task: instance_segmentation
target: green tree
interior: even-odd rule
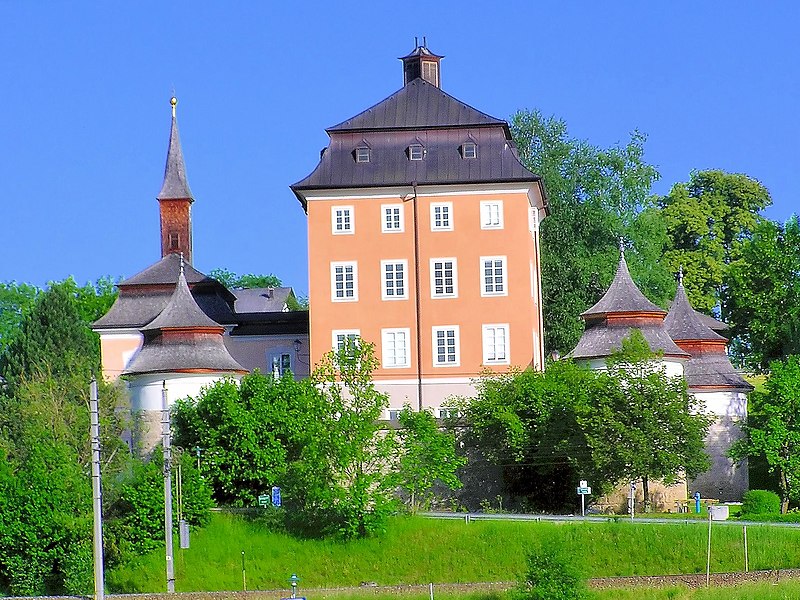
[[[783,225],[765,219],[756,225],[751,238],[743,242],[737,259],[730,264],[727,273],[723,307],[731,326],[733,341],[732,348],[740,363],[759,371],[766,371],[771,361],[783,359],[791,354],[800,354],[800,223],[795,215]]]
[[[745,438],[735,443],[729,454],[738,461],[749,456],[764,456],[771,472],[778,473],[782,502],[782,512],[786,512],[790,500],[795,501],[800,500],[800,356],[794,355],[783,361],[776,361],[770,364],[770,375],[765,383],[762,391],[755,391],[750,394],[749,401],[751,410],[744,428]]]
[[[605,464],[623,480],[642,480],[645,507],[650,507],[649,483],[657,479],[671,485],[683,475],[691,478],[708,469],[710,460],[704,451],[704,439],[712,419],[704,413],[704,404],[688,393],[684,377],[668,377],[657,355],[652,353],[640,330],[634,329],[630,337],[623,340],[622,349],[608,359],[608,374],[618,382],[617,393],[602,396],[580,421],[592,447],[594,460]]]
[[[530,552],[527,557],[527,569],[523,580],[511,592],[510,597],[514,600],[582,600],[587,598],[586,581],[576,566],[574,557],[568,555],[562,548],[550,546],[538,548]]]
[[[57,378],[63,375],[82,374],[87,384],[93,372],[97,372],[100,362],[99,347],[96,338],[80,315],[66,284],[55,284],[38,299],[35,305],[23,318],[20,329],[0,356],[0,373],[12,391],[25,379],[38,375],[51,375]]]
[[[8,344],[13,336],[18,330],[25,314],[34,304],[41,291],[38,287],[26,283],[9,282],[0,284],[0,354]]]
[[[574,484],[581,479],[591,480],[596,493],[609,488],[616,482],[616,476],[595,469],[584,431],[578,421],[579,416],[604,394],[609,393],[609,381],[600,378],[597,373],[576,365],[569,359],[548,364],[544,372],[528,370],[522,372],[482,378],[478,385],[478,395],[464,408],[470,431],[465,441],[481,451],[490,461],[503,467],[504,482],[512,497],[524,498],[529,505],[544,510],[561,511],[574,504]]]
[[[196,401],[188,399],[177,402],[174,409],[175,444],[184,448],[201,447],[203,457],[202,473],[211,481],[215,500],[219,503],[240,506],[255,506],[259,495],[264,493],[273,485],[283,485],[288,462],[297,459],[306,428],[309,424],[304,413],[314,411],[313,403],[316,392],[307,381],[296,381],[290,375],[276,380],[257,371],[244,377],[240,384],[230,379],[220,381],[204,391]]]
[[[569,136],[565,121],[552,117],[547,118],[537,111],[523,111],[512,116],[511,127],[521,160],[530,170],[543,178],[551,211],[541,227],[542,287],[546,352],[557,350],[564,354],[575,347],[584,328],[579,314],[596,302],[612,280],[618,260],[619,238],[624,237],[632,246],[626,256],[631,271],[647,296],[664,306],[675,292],[672,277],[659,260],[667,241],[665,225],[650,196],[651,184],[659,178],[656,169],[643,160],[645,136],[635,131],[626,145],[603,149]]]
[[[379,363],[372,344],[364,341],[348,341],[339,352],[331,351],[321,360],[311,377],[322,401],[316,403],[317,414],[311,416],[317,424],[306,439],[299,459],[291,464],[287,479],[290,501],[286,507],[296,506],[310,530],[324,533],[335,533],[344,538],[362,537],[382,531],[388,516],[396,507],[397,442],[393,432],[379,429],[377,421],[388,404],[388,397],[375,389],[371,375]]]
[[[459,489],[462,485],[456,473],[458,469],[466,463],[466,459],[456,454],[455,437],[453,433],[442,430],[430,410],[413,411],[407,404],[399,415],[401,456],[399,467],[399,486],[408,493],[410,510],[414,512],[431,501],[434,486],[438,483],[450,489]]]
[[[681,266],[684,271],[684,283],[691,303],[698,310],[709,312],[721,303],[728,265],[739,257],[742,246],[762,219],[759,213],[772,203],[768,190],[758,181],[746,175],[713,170],[692,172],[689,182],[675,184],[667,195],[659,199],[670,240],[669,248],[664,255],[664,261],[673,273]]]

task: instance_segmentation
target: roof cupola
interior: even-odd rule
[[[415,38],[415,47],[413,51],[400,59],[403,61],[404,85],[418,78],[420,78],[432,84],[437,87],[441,88],[440,71],[440,62],[443,56],[436,55],[427,48],[426,39],[424,36],[422,45],[419,44],[418,38]]]
[[[192,244],[191,205],[194,200],[188,184],[178,129],[176,115],[177,98],[173,96],[170,101],[172,113],[171,127],[168,150],[163,182],[161,190],[157,197],[160,208],[161,238],[161,256],[181,253],[190,265],[192,261]]]

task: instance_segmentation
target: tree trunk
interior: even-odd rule
[[[650,503],[649,484],[649,480],[647,476],[642,476],[643,496],[643,512],[648,513],[650,512]]]
[[[789,503],[789,485],[788,478],[786,474],[786,471],[782,469],[781,472],[781,513],[785,515],[788,511]]]

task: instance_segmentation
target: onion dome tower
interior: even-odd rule
[[[620,259],[614,279],[603,297],[593,306],[581,314],[585,322],[585,330],[577,346],[569,355],[577,361],[588,361],[590,368],[604,368],[606,359],[621,348],[623,339],[629,337],[632,329],[640,329],[652,352],[660,352],[669,376],[679,376],[683,374],[683,364],[689,358],[689,354],[676,345],[670,337],[664,325],[667,312],[648,300],[632,280],[624,256],[624,249],[620,246]]]
[[[171,126],[164,178],[161,190],[157,197],[159,203],[161,227],[161,252],[162,258],[169,254],[182,254],[186,262],[192,265],[192,240],[191,207],[194,200],[188,184],[178,129],[176,114],[177,98],[172,97],[170,101],[172,112]]]
[[[706,320],[691,307],[682,280],[682,273],[679,273],[678,286],[675,298],[664,324],[671,337],[680,348],[689,353],[690,357],[685,367],[685,375],[689,392],[705,402],[706,410],[714,415],[715,419],[709,430],[706,440],[706,451],[712,462],[711,469],[690,483],[692,489],[700,492],[702,496],[730,500],[739,500],[748,487],[747,465],[736,465],[726,455],[732,443],[742,436],[738,423],[747,417],[747,395],[753,388],[734,369],[727,355],[726,349],[728,340],[711,329]]]
[[[230,354],[223,341],[224,327],[206,315],[196,302],[190,292],[182,266],[172,297],[159,315],[143,328],[143,345],[123,374],[128,381],[132,412],[140,414],[142,427],[140,445],[142,450],[147,452],[155,446],[158,438],[158,425],[162,408],[162,388],[167,387],[169,402],[189,396],[196,396],[202,388],[226,377],[239,378],[247,372]]]

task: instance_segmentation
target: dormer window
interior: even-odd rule
[[[355,159],[357,163],[366,163],[370,162],[371,149],[366,146],[360,146],[355,149]]]
[[[477,144],[471,141],[463,143],[461,148],[462,154],[462,158],[467,159],[472,159],[477,158]]]
[[[420,144],[411,144],[408,148],[408,156],[409,160],[415,161],[419,161],[423,160],[425,153],[424,147]]]

